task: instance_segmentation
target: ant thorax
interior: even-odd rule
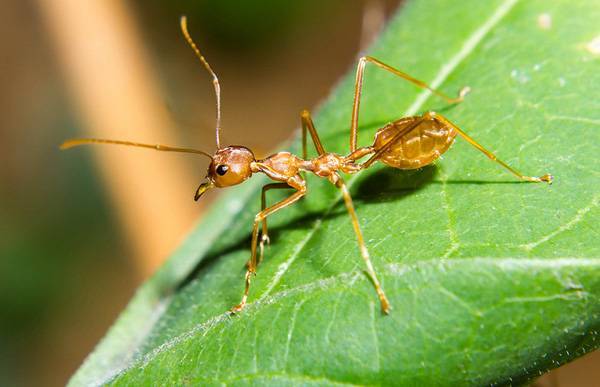
[[[313,159],[308,161],[311,167],[310,171],[316,175],[322,177],[329,177],[334,173],[342,169],[345,163],[343,157],[337,154],[331,153],[325,153]]]
[[[305,161],[291,153],[286,151],[282,151],[274,154],[264,159],[259,161],[260,164],[266,167],[265,173],[276,180],[280,180],[282,179],[269,175],[278,175],[282,177],[291,177],[297,175],[300,170],[305,170]]]

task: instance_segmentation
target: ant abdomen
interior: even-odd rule
[[[417,169],[432,163],[451,147],[457,133],[453,128],[426,114],[424,117],[418,116],[406,117],[393,122],[380,129],[376,134],[373,146],[376,151],[384,147],[390,141],[394,141],[394,144],[381,154],[378,160],[392,167],[402,169]],[[399,132],[409,130],[397,139],[393,139]],[[411,125],[415,128],[410,129]]]

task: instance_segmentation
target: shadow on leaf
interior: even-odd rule
[[[353,197],[360,213],[360,203],[372,203],[398,201],[431,183],[436,173],[436,167],[429,167],[418,170],[412,171],[401,171],[390,168],[379,168],[363,177],[361,175],[351,189]],[[343,200],[339,200],[326,214],[321,211],[306,212],[302,215],[293,217],[283,224],[269,228],[269,233],[271,244],[277,244],[279,237],[287,231],[302,229],[310,229],[318,219],[332,219],[342,216],[348,216]],[[244,250],[248,250],[251,242],[251,237],[249,233],[246,237],[238,239],[227,246],[212,252],[205,256],[179,285],[176,292],[185,287],[193,280],[197,278],[214,264],[220,257]],[[242,267],[240,270],[241,274],[246,269]]]

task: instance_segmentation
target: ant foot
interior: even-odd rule
[[[464,86],[459,92],[459,96],[460,100],[463,100],[465,96],[469,94],[471,92],[471,88],[468,86]]]
[[[387,298],[383,292],[378,292],[378,295],[380,300],[382,312],[386,315],[388,315],[390,312],[391,306]]]
[[[524,176],[525,180],[532,182],[545,182],[549,184],[550,186],[552,183],[554,178],[553,175],[549,174],[545,174],[545,175],[538,177],[525,177]]]
[[[538,178],[539,180],[547,183],[550,185],[552,184],[554,179],[553,175],[549,174],[546,174]]]
[[[270,245],[270,239],[268,235],[266,234],[262,234],[261,237],[261,244],[265,244]]]
[[[245,302],[243,302],[231,308],[230,311],[231,314],[236,314],[240,312],[244,309],[245,305]]]

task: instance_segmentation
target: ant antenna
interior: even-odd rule
[[[105,144],[115,144],[129,146],[140,147],[152,149],[159,151],[165,151],[200,154],[208,157],[212,160],[212,156],[204,151],[190,148],[181,148],[168,146],[157,144],[148,144],[125,141],[111,140],[91,138],[85,138],[83,139],[74,139],[65,141],[64,143],[60,145],[60,149],[64,150],[81,145],[98,143]]]
[[[220,144],[220,137],[221,115],[220,86],[219,81],[217,76],[209,64],[201,53],[197,46],[192,39],[188,31],[187,26],[187,20],[186,16],[181,16],[180,20],[180,24],[182,32],[185,38],[190,46],[194,51],[196,55],[207,70],[211,75],[213,79],[213,84],[215,92],[217,105],[216,103],[217,110],[216,117],[216,144],[218,149],[221,149]]]

